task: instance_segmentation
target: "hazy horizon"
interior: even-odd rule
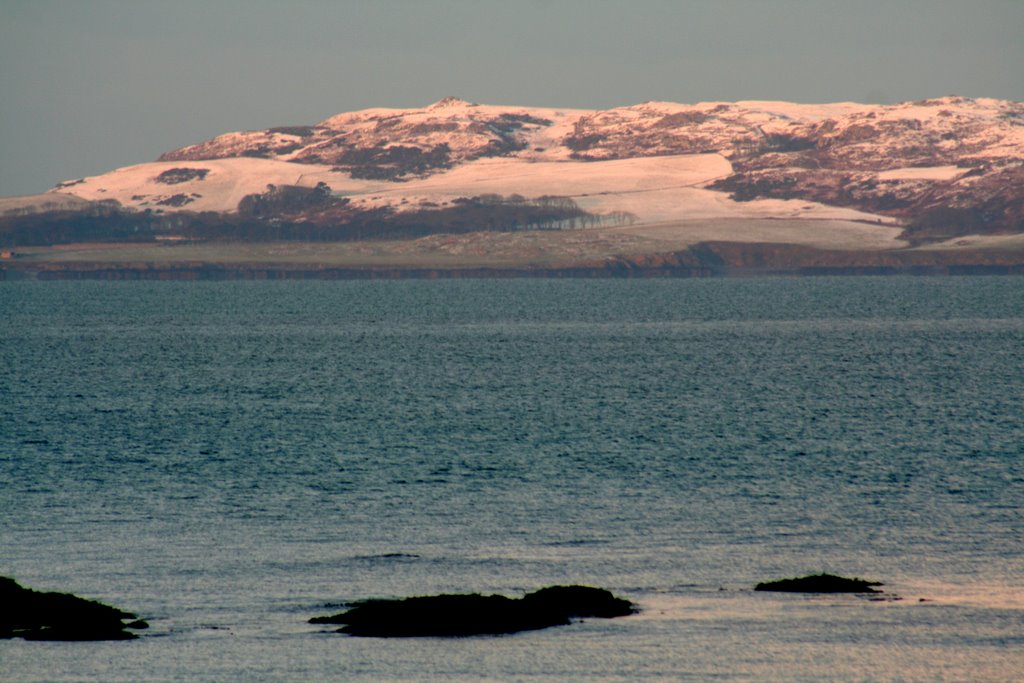
[[[519,4],[457,0],[375,3],[306,1],[283,6],[266,0],[162,3],[98,0],[83,4],[61,0],[0,0],[0,79],[7,95],[0,102],[0,196],[45,192],[57,182],[156,159],[163,152],[230,131],[316,122],[337,113],[371,107],[418,107],[451,95],[483,103],[600,109],[654,100],[685,102],[770,99],[803,102],[857,101],[886,103],[949,95],[1024,100],[1024,82],[1017,67],[1024,62],[1024,4],[1005,0],[974,2],[908,0],[894,3],[791,0],[707,2],[540,0]]]

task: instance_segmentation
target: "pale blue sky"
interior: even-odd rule
[[[747,99],[890,102],[953,94],[1024,100],[1024,0],[561,0],[44,0],[0,0],[0,196],[44,191],[60,181],[154,159],[163,152],[231,130],[314,123],[336,113],[374,106],[422,106],[449,95],[484,103],[603,108],[655,100],[686,102]]]

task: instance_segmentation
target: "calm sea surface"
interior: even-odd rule
[[[37,589],[69,591],[136,611],[153,625],[138,641],[91,644],[0,641],[0,679],[7,681],[311,681],[818,680],[1012,681],[1024,673],[1024,278],[851,278],[664,281],[441,281],[229,283],[0,283],[0,572]],[[503,637],[391,640],[348,638],[305,623],[354,599],[450,592],[518,593],[564,582],[603,586],[639,604],[641,615]],[[900,600],[753,593],[756,582],[822,571],[880,579]]]

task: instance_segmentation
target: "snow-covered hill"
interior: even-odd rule
[[[484,157],[507,156],[528,160],[598,160],[715,152],[734,160],[757,154],[817,150],[815,157],[829,167],[872,170],[998,161],[1020,161],[1024,137],[1024,104],[1006,101],[947,97],[894,105],[866,105],[847,103],[816,105],[775,102],[752,102],[682,104],[654,102],[602,111],[570,110],[479,105],[449,97],[421,110],[374,109],[336,115],[317,124],[223,135],[206,142],[166,153],[160,161],[190,161],[245,156],[346,167],[361,175],[371,166],[401,175],[418,174]]]
[[[569,198],[584,212],[636,227],[656,226],[662,231],[706,219],[820,219],[868,222],[886,227],[894,238],[906,224],[925,240],[971,233],[1024,232],[1024,104],[1000,100],[947,97],[892,105],[751,102],[682,104],[653,102],[601,111],[480,105],[449,97],[422,109],[375,109],[339,114],[312,125],[230,133],[164,154],[159,160],[59,184],[52,192],[92,201],[114,200],[125,209],[159,215],[206,212],[236,214],[243,199],[285,187],[315,188],[344,202],[346,210],[307,212],[291,204],[288,221],[344,221],[368,211],[379,217],[447,210],[472,197]]]

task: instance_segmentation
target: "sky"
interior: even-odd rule
[[[803,102],[856,101],[886,103],[950,95],[1024,100],[1024,0],[288,0],[0,0],[0,197],[43,192],[56,183],[156,159],[161,153],[230,131],[315,123],[337,113],[372,107],[422,107],[450,95],[480,103],[601,109],[653,100],[687,102],[763,99]]]

